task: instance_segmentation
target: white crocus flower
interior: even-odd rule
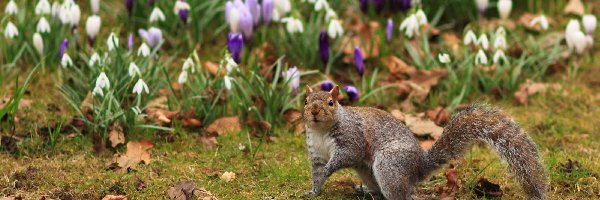
[[[119,47],[119,39],[116,35],[115,33],[111,33],[108,38],[107,41],[108,51],[112,51],[114,49]]]
[[[69,24],[72,26],[77,26],[80,20],[81,15],[81,11],[79,6],[73,2],[71,1],[65,1],[61,6],[60,13],[59,11],[60,18],[63,24]]]
[[[155,7],[152,11],[150,15],[149,20],[151,22],[165,21],[166,18],[164,14],[160,9],[161,8]]]
[[[191,72],[194,73],[195,73],[195,69],[193,60],[191,58],[187,58],[184,62],[182,66],[182,70],[185,71],[189,71],[191,68]]]
[[[477,42],[477,37],[473,31],[471,30],[469,30],[466,34],[463,40],[464,41],[464,45],[476,44]]]
[[[507,42],[505,36],[500,35],[496,35],[494,39],[494,43],[493,44],[494,49],[506,49],[507,47]]]
[[[42,55],[43,55],[44,50],[44,46],[43,39],[40,34],[36,32],[33,36],[33,44],[35,48],[41,56]]]
[[[140,56],[146,57],[150,55],[150,50],[149,46],[145,43],[141,43],[143,44],[138,48],[137,55]]]
[[[99,3],[100,0],[90,0],[90,5],[92,12],[92,13],[97,15],[99,11],[99,5],[100,1]]]
[[[229,73],[238,68],[238,64],[230,57],[229,56],[226,60],[226,71]]]
[[[481,46],[484,50],[488,50],[489,46],[489,41],[487,35],[484,33],[482,33],[477,41],[477,44]]]
[[[100,64],[101,59],[98,53],[93,53],[88,62],[89,66],[94,66],[96,64]]]
[[[73,62],[71,58],[68,54],[69,53],[64,53],[61,59],[61,66],[64,68],[66,68],[73,65]]]
[[[60,12],[61,6],[59,2],[58,1],[54,1],[51,8],[51,12],[53,19],[58,19],[56,18],[60,19]]]
[[[333,19],[335,20],[331,20],[328,26],[328,33],[329,37],[334,38],[343,36],[344,32],[342,25],[338,22],[340,21]]]
[[[480,12],[482,12],[486,10],[488,6],[489,2],[489,0],[475,0],[476,4],[477,7]]]
[[[496,51],[493,57],[493,61],[496,65],[497,64],[502,60],[502,61],[506,61],[508,60],[504,52],[500,49]]]
[[[232,87],[231,83],[232,79],[231,81],[232,78],[228,76],[224,76],[224,83],[225,87],[227,90],[231,90],[231,85]]]
[[[415,15],[418,21],[419,25],[424,25],[428,23],[428,20],[426,15],[422,9],[419,9],[416,13]]]
[[[191,7],[190,6],[187,2],[183,1],[179,1],[179,0],[175,2],[174,8],[174,12],[177,16],[178,15],[180,10],[190,10]]]
[[[132,93],[134,93],[140,95],[144,92],[147,94],[149,93],[149,90],[147,85],[140,77],[134,86]]]
[[[593,48],[593,43],[594,41],[592,35],[586,35],[585,40],[586,38],[586,46],[591,48],[592,46]]]
[[[88,37],[95,38],[98,34],[100,30],[101,23],[101,19],[99,16],[95,15],[88,17],[86,21],[86,32],[88,35]]]
[[[188,72],[184,70],[185,71],[183,71],[179,74],[178,79],[177,78],[179,84],[183,84],[187,82],[188,76]]]
[[[438,53],[438,58],[441,63],[446,64],[451,62],[451,60],[449,55],[445,53],[440,53],[439,55]]]
[[[586,40],[585,35],[580,29],[580,25],[578,21],[576,20],[570,20],[568,24],[567,25],[565,33],[565,37],[569,51],[572,52],[575,50],[578,54],[582,54],[585,49],[586,45]]]
[[[6,6],[5,10],[5,14],[10,15],[14,15],[18,14],[18,9],[17,4],[13,1],[15,0],[10,0]]]
[[[499,12],[501,19],[508,19],[509,16],[512,9],[512,0],[499,0],[497,3],[498,12]]]
[[[5,29],[4,30],[4,34],[6,38],[11,39],[19,35],[18,29],[17,28],[12,22],[8,22],[8,23]]]
[[[478,65],[486,65],[488,64],[488,60],[486,55],[484,51],[480,49],[477,54],[475,60],[475,64]]]
[[[545,15],[541,15],[535,18],[530,22],[530,26],[532,27],[536,25],[536,24],[540,24],[542,30],[547,30],[549,26],[549,23]]]
[[[128,71],[129,76],[133,77],[134,76],[137,74],[137,75],[141,76],[141,73],[139,67],[133,62],[131,62],[129,66]]]
[[[36,27],[37,32],[44,33],[49,33],[51,30],[49,23],[46,19],[45,17],[41,17]]]
[[[95,86],[99,88],[110,88],[110,82],[108,78],[105,73],[106,72],[101,72],[98,78],[97,78]]]
[[[45,14],[51,14],[51,6],[48,0],[40,0],[36,6],[35,9],[35,13],[36,15]]]
[[[419,22],[416,16],[415,15],[411,15],[405,19],[401,24],[400,27],[400,31],[405,33],[405,34],[408,38],[412,38],[414,34],[415,35],[418,34],[419,24]]]
[[[588,36],[589,35],[593,35],[593,32],[596,30],[597,26],[597,19],[595,15],[587,14],[588,15],[584,15],[582,19],[583,26]]]
[[[98,87],[95,87],[92,92],[92,95],[95,96],[104,96],[104,94],[102,88]]]
[[[303,26],[302,21],[292,17],[288,17],[281,20],[284,23],[286,23],[286,29],[290,34],[297,33],[302,33],[304,29],[303,30]]]
[[[323,9],[329,9],[329,6],[326,0],[317,0],[313,3],[315,3],[315,8],[314,6],[315,11],[319,11]]]

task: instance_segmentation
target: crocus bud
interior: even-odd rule
[[[147,42],[150,47],[154,48],[158,46],[163,39],[162,31],[159,29],[155,27],[152,27],[147,30],[141,29],[138,30],[138,32],[141,38],[142,38]]]
[[[41,17],[36,27],[37,32],[44,33],[49,33],[51,30],[50,26],[48,22],[45,17]]]
[[[512,0],[499,0],[497,4],[499,14],[500,14],[501,19],[505,19],[504,20],[508,19],[509,16],[512,9]]]
[[[240,12],[234,5],[233,2],[229,1],[228,1],[225,6],[225,13],[226,21],[229,25],[232,32],[240,32],[239,30],[239,26]]]
[[[149,90],[147,85],[140,77],[134,86],[132,93],[140,95],[144,92],[147,94],[149,93]]]
[[[259,5],[257,0],[245,0],[246,6],[247,6],[252,17],[253,23],[255,25],[257,25],[260,19],[261,11],[260,5]]]
[[[62,58],[65,53],[67,49],[69,44],[69,40],[65,38],[63,41],[62,43],[61,41],[59,52],[59,58]]]
[[[265,25],[269,25],[271,20],[271,16],[273,12],[273,0],[263,0],[262,3],[262,11],[263,21]]]
[[[17,4],[13,1],[15,0],[10,0],[6,6],[5,10],[5,14],[10,15],[16,15],[18,13],[18,9]]]
[[[131,15],[134,3],[134,0],[124,0],[124,3],[127,10],[130,15]]]
[[[233,59],[236,63],[240,63],[241,57],[241,55],[243,48],[244,43],[242,34],[238,33],[230,32],[228,36],[228,48],[231,54]]]
[[[483,16],[485,12],[486,8],[487,9],[489,2],[489,0],[475,0],[477,8],[479,12],[480,16]]]
[[[108,38],[107,41],[108,52],[109,51],[113,51],[111,50],[115,49],[119,47],[119,39],[115,33],[111,33]]]
[[[11,39],[19,35],[18,29],[17,28],[12,22],[8,22],[8,23],[4,31],[4,34],[6,38]]]
[[[325,63],[327,63],[329,58],[329,47],[330,49],[329,39],[326,32],[325,31],[321,31],[319,35],[319,51],[321,60]]]
[[[357,71],[360,76],[362,76],[364,72],[364,63],[363,56],[361,52],[361,50],[359,46],[355,46],[354,55],[356,66]]]
[[[150,22],[153,23],[151,22],[165,21],[166,18],[164,14],[160,9],[161,8],[155,7],[151,13],[149,19]]]
[[[291,68],[290,67],[284,75],[289,87],[295,95],[296,92],[297,93],[298,90],[300,85],[300,74],[296,66]]]
[[[175,14],[179,15],[180,17],[180,18],[184,24],[187,24],[189,15],[190,5],[186,2],[183,0],[179,0],[175,2],[174,10]]]
[[[389,18],[387,23],[386,30],[386,43],[389,45],[391,41],[393,32],[393,22],[391,18]]]
[[[343,36],[344,32],[342,25],[338,22],[340,21],[333,19],[335,20],[331,20],[328,27],[328,33],[330,37],[334,39],[339,36],[339,37]]]
[[[593,32],[596,30],[597,26],[597,19],[595,15],[587,14],[588,15],[584,15],[582,19],[584,29],[585,29],[587,35],[593,35]]]
[[[51,12],[51,6],[48,0],[40,0],[36,6],[35,9],[35,14],[37,15],[46,14],[50,14]]]
[[[99,12],[99,5],[100,1],[99,3],[100,0],[90,0],[90,6],[93,14],[97,15]]]
[[[359,99],[360,95],[360,94],[357,88],[353,86],[347,85],[342,88],[345,90],[349,97],[351,101],[351,102],[355,102]]]
[[[480,49],[477,54],[475,60],[475,64],[478,65],[486,65],[488,64],[488,60],[486,55],[484,51]]]
[[[130,51],[132,50],[134,41],[134,37],[133,33],[129,33],[128,38],[128,44],[127,42],[128,50]]]
[[[332,91],[330,90],[334,87],[334,83],[333,82],[329,80],[326,80],[320,83],[320,87],[322,91]]]
[[[36,32],[33,36],[33,44],[35,48],[41,56],[42,54],[43,56],[44,49],[44,45],[43,40],[40,34]]]
[[[240,0],[236,0],[232,3],[237,9],[239,13],[239,28],[240,30],[243,34],[246,39],[252,38],[254,22],[253,21],[253,17],[250,11],[250,8]]]
[[[95,15],[88,17],[88,19],[86,21],[86,30],[88,37],[88,41],[90,46],[93,46],[95,39],[98,34],[100,30],[101,23],[101,19],[99,16]]]

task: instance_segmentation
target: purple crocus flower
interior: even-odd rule
[[[379,13],[383,10],[385,3],[385,1],[383,0],[373,0],[374,7],[376,12]]]
[[[147,3],[148,6],[151,7],[154,5],[155,1],[156,0],[148,0]]]
[[[329,39],[327,34],[326,31],[322,30],[319,35],[319,51],[321,60],[325,63],[327,63],[329,58],[329,47],[330,49]]]
[[[359,46],[355,46],[354,55],[356,65],[358,74],[361,76],[363,75],[364,71],[364,61],[363,56],[361,52],[361,50]]]
[[[360,8],[362,11],[366,13],[368,10],[369,0],[359,0]]]
[[[251,37],[253,33],[253,24],[254,26],[252,15],[249,8],[240,0],[235,0],[233,4],[239,13],[239,28],[240,30],[243,34],[246,39],[252,38]],[[234,12],[236,11],[231,11]]]
[[[386,32],[386,41],[388,45],[390,44],[392,37],[394,27],[393,26],[393,20],[390,18],[389,18],[387,23]]]
[[[334,87],[334,83],[333,82],[329,80],[324,80],[326,81],[321,82],[320,87],[322,91],[332,91],[330,90]]]
[[[228,36],[228,48],[231,54],[234,61],[239,64],[240,63],[241,55],[241,51],[242,53],[244,43],[242,34],[240,33],[238,33],[230,32]]]
[[[257,25],[260,19],[261,11],[261,7],[258,3],[258,0],[247,0],[245,1],[247,8],[248,6],[249,11],[252,16],[254,26],[255,25]]]
[[[185,23],[183,24],[187,24],[188,19],[189,15],[189,10],[185,9],[180,9],[182,10],[179,10],[178,14],[183,22]]]
[[[401,12],[406,12],[411,6],[411,0],[400,0],[400,9],[403,11]]]
[[[129,33],[128,38],[127,42],[128,40],[127,46],[128,44],[128,49],[130,52],[133,47],[134,37],[133,33]]]
[[[138,30],[138,32],[141,38],[142,38],[147,42],[150,47],[154,48],[158,45],[160,44],[160,43],[163,39],[162,31],[159,29],[155,27],[152,27],[147,30],[141,29]]]
[[[63,56],[67,49],[69,44],[69,40],[65,38],[61,44],[60,43],[59,57],[61,60]]]
[[[347,85],[343,87],[343,88],[346,92],[350,98],[351,101],[354,102],[358,100],[360,96],[360,94],[357,88],[353,86]]]
[[[262,9],[263,15],[262,13],[263,19],[263,21],[265,25],[269,25],[271,20],[271,16],[273,9],[273,0],[263,0],[262,3]]]
[[[132,10],[133,8],[134,0],[125,0],[124,3],[130,15],[131,15]]]

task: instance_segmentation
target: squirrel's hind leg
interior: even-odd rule
[[[419,158],[414,158],[415,153],[407,150],[399,149],[387,149],[382,152],[377,152],[375,155],[375,159],[373,165],[374,176],[384,197],[389,200],[408,200],[413,199],[411,195],[417,180],[417,176],[419,173],[418,168]]]
[[[367,193],[376,195],[380,195],[381,194],[379,186],[378,186],[374,176],[371,169],[366,167],[357,167],[359,168],[355,168],[355,170],[358,174],[361,180],[362,184],[354,188],[360,193]]]

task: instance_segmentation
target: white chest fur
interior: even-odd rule
[[[332,155],[334,146],[333,145],[333,139],[329,135],[326,129],[322,129],[306,127],[308,149],[312,157],[317,157],[325,162],[329,160]]]

